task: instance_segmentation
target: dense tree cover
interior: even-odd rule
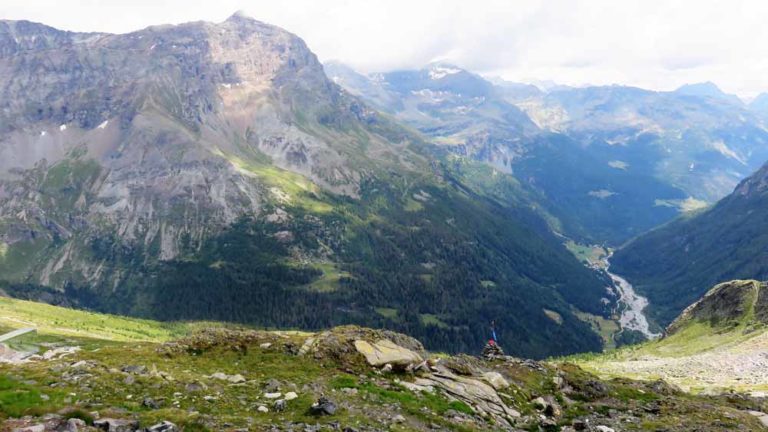
[[[579,263],[545,227],[538,215],[518,206],[506,206],[473,193],[447,172],[440,186],[430,182],[403,187],[404,180],[365,181],[360,200],[325,194],[321,199],[333,205],[330,213],[313,213],[300,207],[289,208],[290,220],[270,223],[263,218],[244,218],[199,247],[191,245],[184,255],[171,262],[146,261],[147,251],[140,246],[129,248],[111,238],[91,239],[91,252],[113,262],[123,273],[119,287],[70,288],[67,297],[83,307],[168,320],[195,319],[230,321],[269,327],[316,329],[348,323],[395,329],[422,339],[432,350],[478,352],[489,335],[489,322],[495,319],[502,345],[513,354],[536,357],[600,349],[600,338],[572,313],[573,306],[592,313],[605,314],[601,300],[607,283]],[[543,313],[545,308],[563,317],[559,323]]]
[[[651,314],[660,324],[668,324],[686,307],[697,300],[715,284],[735,279],[768,279],[768,230],[764,229],[768,217],[768,195],[762,193],[736,194],[727,197],[711,208],[691,217],[681,218],[636,239],[617,252],[612,259],[612,269],[626,278],[643,294],[649,297]]]
[[[582,143],[564,136],[552,135],[539,140],[523,158],[514,165],[515,176],[522,182],[541,192],[545,196],[539,201],[564,224],[564,232],[585,242],[606,243],[612,246],[620,245],[629,239],[673,218],[678,214],[678,210],[671,206],[659,205],[657,200],[679,200],[687,197],[686,193],[656,178],[656,157],[662,150],[654,140],[654,136],[641,135],[630,145],[609,145],[606,138],[594,137],[591,147],[599,147],[600,151],[584,149]],[[626,170],[609,165],[612,161],[621,161],[628,164]]]

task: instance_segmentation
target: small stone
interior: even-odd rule
[[[391,372],[393,369],[392,365],[389,363],[388,363],[384,365],[385,366],[381,368],[382,372]]]
[[[297,393],[293,392],[287,392],[284,397],[286,401],[294,400],[294,399],[298,398],[298,397]]]
[[[260,412],[265,413],[269,412],[269,410],[266,406],[262,405],[261,405],[256,409]]]
[[[135,378],[133,375],[129,375],[125,377],[123,381],[125,385],[131,385],[135,383]]]
[[[265,393],[264,396],[265,398],[270,399],[276,399],[281,397],[282,395],[282,393],[278,392],[274,393]]]
[[[227,377],[227,381],[231,383],[236,384],[246,382],[246,378],[239,374],[237,374]]]
[[[168,421],[163,421],[160,423],[152,426],[146,429],[146,432],[179,432],[179,428],[173,423]]]
[[[278,392],[281,388],[281,382],[275,379],[270,379],[264,384],[264,388],[265,392],[272,393]]]
[[[399,414],[392,418],[392,420],[396,423],[403,423],[406,421],[405,417]]]
[[[579,419],[573,420],[572,425],[572,427],[577,431],[581,431],[586,430],[588,429],[588,425],[586,421]]]
[[[45,432],[46,428],[44,424],[39,424],[35,425],[19,428],[14,429],[13,432]]]
[[[601,425],[599,425],[595,428],[597,432],[615,432],[615,430],[614,429],[607,426]]]
[[[147,369],[145,366],[129,365],[128,366],[124,366],[121,370],[126,373],[139,375],[143,375],[147,373]]]
[[[224,381],[228,380],[229,376],[221,372],[217,372],[209,376],[213,379],[221,380]]]
[[[277,412],[281,412],[285,410],[287,406],[287,403],[285,399],[280,399],[275,402],[274,406],[274,410]]]
[[[186,391],[189,392],[197,392],[201,391],[205,388],[202,384],[198,383],[190,383],[185,386]]]
[[[264,349],[268,349],[273,345],[270,343],[262,343],[261,345],[260,343],[260,348]]]
[[[155,410],[160,408],[159,404],[153,399],[148,397],[145,397],[142,402],[142,406],[146,407],[147,408]]]

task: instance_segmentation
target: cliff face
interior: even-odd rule
[[[57,285],[56,274],[68,267],[91,282],[103,276],[98,262],[81,255],[77,233],[110,234],[124,241],[156,246],[156,257],[165,260],[177,257],[183,242],[198,242],[243,215],[259,215],[265,201],[292,199],[289,192],[270,187],[261,168],[268,166],[302,175],[331,192],[356,196],[362,175],[372,167],[359,159],[396,161],[400,170],[415,166],[405,160],[419,158],[408,150],[406,141],[393,144],[374,131],[378,117],[327,80],[319,63],[300,38],[280,29],[236,14],[222,24],[192,23],[175,26],[159,26],[124,35],[71,33],[24,21],[0,23],[0,211],[3,222],[0,239],[8,250],[21,243],[34,244],[33,249],[48,249],[33,266],[38,272],[37,282]],[[357,144],[363,137],[373,151],[364,155]],[[54,252],[45,246],[57,243]]]

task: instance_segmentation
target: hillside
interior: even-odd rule
[[[765,352],[768,346],[768,287],[765,283],[752,280],[736,280],[717,285],[708,291],[705,296],[690,306],[669,326],[663,339],[625,348],[599,356],[587,356],[576,360],[581,366],[604,377],[628,377],[636,379],[663,379],[688,391],[713,394],[735,391],[764,396],[768,390],[768,370],[765,359]]]
[[[558,365],[497,355],[486,358],[438,355],[427,352],[417,340],[392,332],[347,326],[316,333],[277,332],[219,327],[209,322],[204,330],[174,335],[160,332],[127,342],[123,337],[125,330],[137,333],[168,327],[163,324],[74,311],[58,307],[14,301],[2,301],[0,311],[5,313],[20,305],[23,312],[11,312],[35,325],[34,317],[68,317],[55,327],[40,326],[40,334],[13,341],[0,354],[0,417],[2,430],[83,432],[100,430],[141,431],[331,430],[362,431],[474,431],[573,430],[616,431],[665,430],[711,432],[723,430],[752,431],[766,430],[755,413],[768,411],[768,403],[760,399],[689,396],[662,382],[637,382],[625,379],[601,380],[571,364]],[[77,336],[85,323],[100,323],[100,338]],[[197,324],[177,325],[178,329]]]
[[[614,271],[624,276],[644,295],[650,299],[649,313],[662,324],[668,324],[682,310],[715,284],[733,279],[748,279],[767,280],[768,275],[766,271],[768,238],[765,233],[764,226],[768,210],[768,197],[766,186],[768,179],[768,166],[765,166],[737,186],[733,193],[712,207],[691,216],[679,219],[641,236],[617,251],[611,261]]]
[[[557,217],[563,234],[587,242],[616,246],[687,211],[698,209],[727,195],[738,182],[755,170],[768,158],[765,144],[768,140],[758,103],[748,108],[735,96],[725,94],[711,83],[690,85],[673,92],[659,92],[624,86],[610,86],[577,88],[557,87],[546,92],[524,85],[497,80],[493,82],[455,66],[434,64],[418,70],[405,70],[365,76],[337,63],[324,65],[330,77],[343,87],[400,120],[418,129],[449,152],[488,164],[499,172],[510,173],[536,197],[538,205]]]
[[[484,166],[452,157],[426,143],[420,134],[376,111],[329,80],[316,57],[299,37],[237,13],[222,23],[201,22],[151,27],[128,34],[80,34],[25,21],[0,21],[0,88],[4,96],[0,108],[0,288],[15,297],[164,320],[215,320],[288,328],[317,329],[352,323],[395,329],[422,338],[429,347],[449,351],[478,351],[487,335],[488,322],[497,320],[502,340],[518,354],[536,357],[601,349],[600,338],[574,314],[579,311],[606,316],[611,307],[603,303],[605,280],[577,263],[550,229],[558,222],[512,179],[496,179]],[[544,309],[562,318],[554,321]]]

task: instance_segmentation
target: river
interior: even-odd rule
[[[606,273],[609,275],[619,296],[619,304],[623,305],[619,321],[621,328],[626,329],[634,330],[639,332],[649,339],[659,338],[662,334],[654,333],[650,330],[648,321],[643,311],[649,304],[648,300],[636,293],[632,285],[625,279],[620,276],[610,272],[610,254],[603,258]]]

